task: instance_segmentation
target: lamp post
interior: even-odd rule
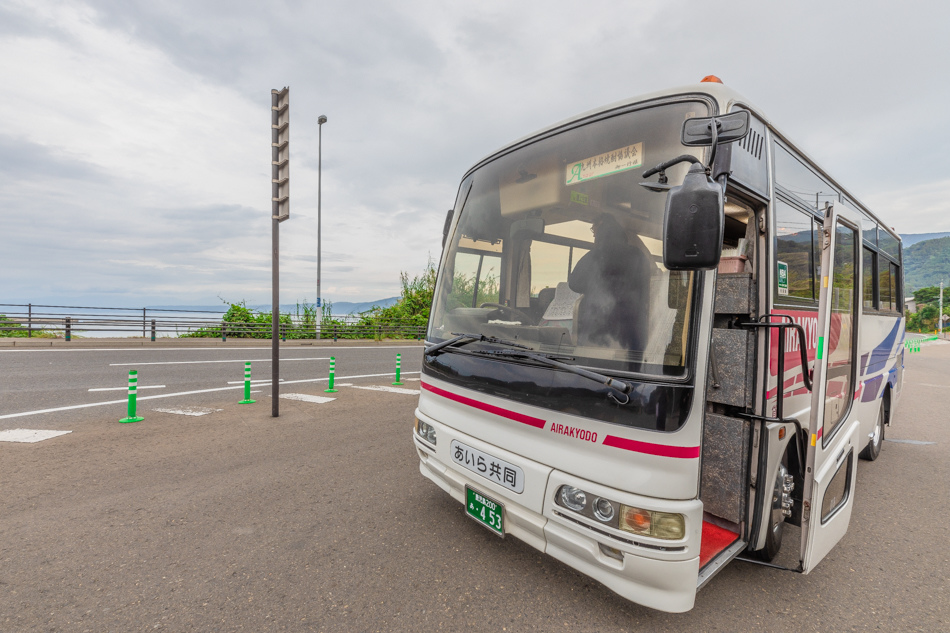
[[[321,337],[322,313],[321,280],[321,208],[322,180],[322,126],[329,119],[324,115],[318,116],[318,222],[317,267],[316,307],[319,312],[315,317],[317,321],[315,329],[315,337],[318,341]]]

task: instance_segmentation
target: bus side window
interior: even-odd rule
[[[877,254],[866,246],[862,248],[863,258],[863,307],[869,309],[877,309],[877,303],[875,299],[876,289],[876,280]]]
[[[899,285],[900,275],[898,266],[894,264],[890,264],[890,272],[891,294],[892,300],[890,306],[890,310],[895,311],[899,311],[902,303],[899,293]]]
[[[779,282],[777,286],[778,299],[791,298],[813,302],[817,299],[814,280],[815,276],[815,263],[817,258],[814,220],[812,216],[796,209],[783,201],[777,199],[775,207],[776,247],[777,271]]]
[[[891,278],[891,266],[887,260],[883,258],[879,258],[879,288],[880,310],[891,310],[894,303],[894,298],[891,293],[894,285]]]

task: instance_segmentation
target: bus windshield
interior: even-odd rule
[[[470,173],[461,186],[455,211],[455,227],[445,247],[428,336],[430,342],[441,342],[461,332],[513,341],[535,352],[571,357],[576,364],[620,372],[675,376],[685,373],[694,287],[692,273],[667,271],[662,264],[662,224],[666,195],[640,186],[644,170],[669,158],[688,153],[700,157],[700,149],[683,147],[679,139],[684,119],[709,115],[705,102],[683,101],[650,107],[591,122],[536,141],[498,157]],[[667,171],[670,185],[681,183],[689,165],[680,164]],[[465,350],[485,348],[489,343],[467,343]]]

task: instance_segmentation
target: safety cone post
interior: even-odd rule
[[[122,423],[131,423],[141,421],[145,418],[136,415],[137,383],[137,370],[130,370],[129,373],[128,396],[128,402],[127,417],[119,420]]]
[[[324,390],[325,393],[335,393],[339,391],[334,388],[335,372],[335,357],[330,357],[329,376],[329,388]]]
[[[401,354],[397,353],[396,358],[396,372],[395,376],[396,380],[391,385],[403,385],[400,378],[401,370]]]
[[[251,362],[246,360],[245,364],[244,395],[244,399],[238,403],[243,404],[249,404],[257,402],[250,398],[251,367]]]

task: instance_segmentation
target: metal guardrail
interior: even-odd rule
[[[225,311],[213,311],[143,308],[116,308],[27,304],[0,304],[0,314],[6,317],[0,320],[0,336],[9,336],[14,333],[31,338],[35,336],[62,336],[69,341],[74,333],[115,333],[119,336],[140,336],[154,340],[158,337],[222,337],[271,339],[271,322],[224,322]],[[420,339],[424,337],[425,327],[416,324],[348,315],[324,320],[321,324],[291,316],[290,323],[280,323],[281,338],[286,339],[314,339],[318,337],[329,339],[374,339],[391,338]]]

